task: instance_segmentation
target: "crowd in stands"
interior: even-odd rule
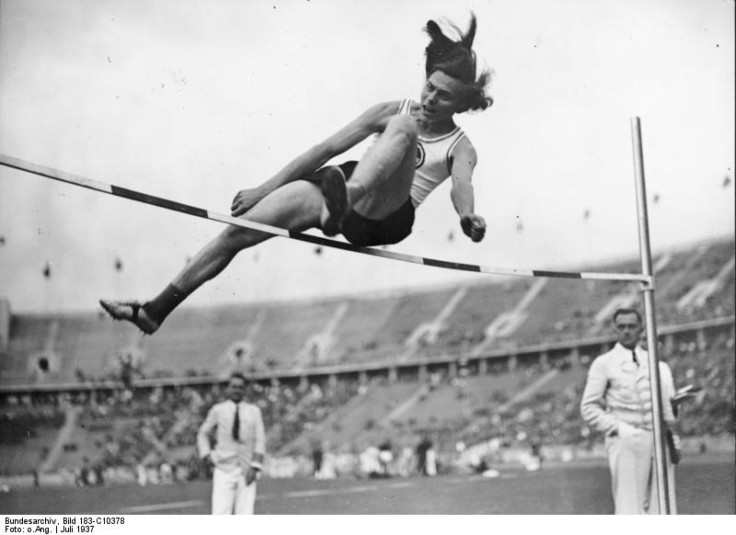
[[[41,425],[58,429],[63,425],[65,416],[63,408],[55,404],[44,404],[36,403],[36,406],[27,406],[7,407],[0,412],[0,444],[12,444],[21,442],[27,438],[35,436],[37,428]]]
[[[266,340],[249,346],[250,369],[266,373],[291,371],[296,364],[315,370],[325,366],[404,361],[408,359],[431,359],[459,353],[471,354],[475,351],[513,349],[534,345],[575,341],[607,334],[606,308],[631,299],[638,305],[641,298],[633,285],[607,281],[553,281],[536,292],[533,282],[514,280],[480,286],[464,293],[449,316],[436,323],[431,323],[455,293],[446,289],[408,293],[400,298],[385,299],[385,307],[367,306],[357,299],[350,303],[317,302],[293,305],[301,310],[289,316],[294,328],[284,325],[283,333],[299,332],[287,341],[289,346],[318,348],[323,346],[306,343],[318,333],[298,329],[304,317],[325,316],[325,309],[345,307],[345,317],[340,321],[347,329],[310,358],[285,355],[274,361]],[[73,347],[88,334],[69,333],[65,322],[51,316],[42,319],[20,315],[12,321],[26,326],[15,330],[23,333],[16,342],[11,331],[10,348],[19,353],[6,362],[15,362],[13,369],[1,369],[0,382],[8,383],[8,378],[25,376],[27,382],[45,383],[73,381],[91,383],[119,378],[122,372],[128,382],[141,378],[214,377],[222,372],[218,358],[213,358],[199,368],[198,355],[168,355],[165,344],[139,348],[118,348],[103,343],[78,345],[106,350],[112,359],[118,358],[117,369],[78,370],[77,363],[87,361],[101,362],[94,354],[72,359],[70,355],[58,354],[54,370],[30,370],[25,358],[33,360],[35,353],[30,349],[56,333],[65,346]],[[657,316],[660,327],[734,316],[733,241],[725,240],[687,251],[659,256],[657,272]],[[639,270],[637,261],[591,267],[591,271],[635,272]],[[416,339],[407,349],[407,339],[415,334],[417,329],[431,324],[433,331]],[[236,343],[242,334],[234,328],[222,332],[225,343]],[[499,333],[488,335],[488,330],[498,318],[507,320]],[[95,332],[97,324],[87,317],[85,327],[89,333]],[[201,310],[190,314],[206,319],[212,311]],[[369,326],[362,330],[355,327],[362,318]],[[143,364],[146,359],[157,364],[157,370]],[[188,363],[183,370],[175,364],[183,359]],[[692,291],[698,296],[687,300]],[[190,328],[186,322],[180,329]],[[489,299],[478,299],[481,294]]]
[[[517,373],[523,375],[522,387],[533,383],[551,370],[568,371],[574,364],[581,372],[561,387],[532,393],[521,403],[511,404],[509,392],[493,392],[486,406],[476,406],[472,414],[458,415],[454,422],[438,421],[424,427],[408,425],[394,429],[401,440],[375,442],[361,452],[347,445],[323,446],[321,460],[296,440],[307,431],[314,431],[332,414],[372,386],[342,377],[332,383],[251,383],[249,399],[260,407],[268,433],[267,452],[282,452],[282,459],[273,458],[273,474],[305,473],[324,478],[343,473],[377,477],[442,471],[465,445],[493,438],[501,448],[537,448],[561,444],[590,448],[599,438],[580,419],[579,406],[590,356],[583,356],[578,364],[559,357],[550,361],[521,360],[516,371],[509,372],[505,364],[489,364],[489,374]],[[76,425],[94,435],[93,451],[76,470],[77,485],[94,485],[106,481],[105,472],[124,469],[141,484],[177,481],[209,475],[194,450],[196,432],[211,406],[223,396],[220,384],[138,389],[135,384],[146,376],[144,364],[122,360],[118,370],[103,378],[123,386],[73,394],[56,392],[9,396],[0,411],[0,446],[20,446],[41,427],[61,429],[70,407],[80,408]],[[702,336],[678,339],[660,356],[671,365],[677,388],[691,384],[703,388],[699,394],[680,408],[679,428],[683,438],[735,434],[734,332],[732,327]],[[699,280],[677,277],[685,256],[665,269],[663,278],[665,291],[657,303],[660,326],[732,316],[734,312],[734,276],[724,276],[717,291],[710,292],[700,305],[677,306]],[[597,307],[576,305],[533,334],[542,342],[578,340],[596,332]],[[690,267],[706,281],[718,274],[733,254],[732,244],[700,259]],[[461,353],[484,341],[481,329],[442,334],[443,349]],[[430,374],[428,396],[438,384],[449,384],[464,396],[464,376],[455,377],[443,372]],[[596,287],[599,302],[606,302],[620,294],[620,285],[610,284]],[[496,347],[513,347],[519,343],[513,336],[499,340]],[[432,345],[420,343],[417,357],[432,355]],[[78,370],[76,377],[80,384],[98,380]],[[207,376],[208,370],[189,370],[187,376]],[[435,468],[427,469],[427,450],[434,459]],[[154,372],[147,377],[170,377],[174,373]],[[432,436],[432,449],[418,446]]]
[[[46,403],[36,406],[7,407],[0,413],[4,440],[19,442],[28,436],[39,422],[46,424],[53,420],[59,428],[64,423],[64,406],[75,406],[83,408],[76,424],[81,428],[96,434],[93,452],[74,468],[74,480],[80,486],[99,484],[105,480],[104,473],[126,468],[140,484],[181,480],[208,476],[207,466],[199,461],[194,448],[197,430],[211,406],[222,398],[222,385],[216,384],[210,386],[194,387],[158,388],[142,391],[130,387],[99,392],[95,395],[82,394],[75,396],[60,394],[47,396]],[[303,388],[274,384],[267,387],[253,382],[249,398],[261,408],[268,434],[269,451],[276,451],[324,418],[357,392],[357,386],[348,383],[340,384],[335,388],[322,388],[316,384]]]
[[[693,401],[682,405],[679,416],[681,432],[684,436],[718,435],[724,433],[733,434],[736,421],[736,415],[734,401],[736,397],[734,359],[734,337],[724,333],[710,340],[705,337],[701,343],[693,341],[676,344],[667,360],[672,368],[677,387],[692,384],[703,388]]]
[[[156,388],[144,391],[122,388],[93,396],[87,395],[49,394],[43,399],[35,398],[36,406],[9,405],[0,414],[3,441],[17,440],[31,432],[37,423],[63,425],[65,407],[76,406],[83,408],[77,425],[102,432],[95,458],[85,460],[86,466],[76,467],[76,479],[79,485],[99,484],[106,480],[105,473],[125,468],[139,484],[165,483],[207,476],[206,468],[197,458],[194,448],[196,430],[210,408],[222,395],[221,385]],[[459,447],[491,438],[502,448],[545,447],[560,444],[589,447],[598,439],[578,416],[585,370],[591,359],[585,357],[581,361],[582,371],[562,389],[538,392],[501,412],[495,410],[509,402],[509,393],[497,392],[488,407],[477,407],[473,415],[460,417],[453,423],[442,422],[433,428],[413,429],[414,443],[401,441],[371,445],[363,451],[353,451],[345,447],[324,448],[319,468],[315,468],[314,452],[296,448],[285,452],[281,459],[274,459],[274,476],[298,473],[327,479],[346,473],[361,477],[384,477],[426,473],[426,447],[423,454],[418,446],[420,437],[432,435],[434,444],[435,467],[429,475],[450,467]],[[732,330],[698,340],[675,341],[669,354],[661,356],[671,364],[677,387],[692,383],[703,388],[697,398],[681,406],[680,429],[684,437],[734,433],[734,339]],[[249,398],[261,408],[268,431],[268,451],[273,453],[282,449],[304,432],[312,429],[349,400],[365,391],[366,385],[348,381],[325,385],[251,384]],[[515,372],[524,376],[522,385],[531,384],[553,368],[565,373],[571,366],[569,359],[561,358],[548,363],[533,360],[520,362]],[[464,378],[434,372],[428,379],[430,386],[448,382],[463,397],[465,389]]]
[[[548,390],[532,393],[528,397],[515,404],[508,404],[510,399],[508,395],[501,392],[496,393],[490,406],[476,409],[472,418],[468,420],[460,436],[462,442],[472,444],[493,438],[502,448],[521,448],[531,444],[548,445],[563,444],[582,445],[588,441],[589,434],[579,416],[579,404],[583,386],[581,380],[569,380],[561,390]],[[520,364],[516,372],[523,375],[524,379],[522,385],[532,384],[551,370],[566,371],[571,365],[567,359],[558,359],[546,365],[536,361]]]

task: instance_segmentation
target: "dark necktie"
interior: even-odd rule
[[[634,350],[632,350],[632,357],[634,364],[638,366],[639,364],[636,354]]]
[[[232,436],[234,440],[238,441],[239,439],[240,424],[239,417],[239,404],[236,403],[234,420],[233,425],[232,432]]]

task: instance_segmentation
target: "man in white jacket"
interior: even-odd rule
[[[595,359],[590,368],[581,403],[581,414],[586,423],[604,434],[612,481],[612,488],[616,514],[659,514],[657,487],[653,470],[653,450],[654,446],[652,404],[647,351],[638,346],[643,330],[642,317],[636,309],[619,309],[614,313],[613,320],[618,340],[613,349]],[[666,424],[671,425],[676,421],[670,404],[675,392],[671,370],[666,363],[660,362],[660,373],[662,397],[662,413]],[[670,503],[674,506],[674,480],[670,477]],[[671,460],[667,454],[668,473],[673,474]]]
[[[200,457],[214,466],[212,501],[212,514],[216,515],[237,514],[253,514],[256,495],[256,482],[260,473],[265,452],[265,431],[260,409],[256,406],[243,401],[247,380],[242,374],[236,373],[230,376],[226,391],[227,400],[213,406],[198,431],[197,442]],[[211,447],[210,434],[215,431],[215,449]]]

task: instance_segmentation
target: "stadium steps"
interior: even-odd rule
[[[350,308],[348,303],[343,302],[337,305],[326,324],[322,330],[311,335],[306,342],[300,349],[294,358],[294,370],[297,371],[313,366],[323,365],[329,362],[329,355],[335,343],[335,332]]]
[[[370,444],[376,445],[378,440],[382,440],[378,435],[391,435],[391,429],[385,428],[378,425],[381,420],[414,394],[417,389],[416,383],[397,383],[393,384],[373,384],[364,395],[357,397],[355,403],[351,405],[350,410],[345,410],[326,427],[323,436],[335,449],[342,446],[343,448],[355,446],[362,450],[366,446]]]
[[[468,287],[462,287],[455,291],[451,296],[445,305],[433,319],[417,326],[411,334],[404,342],[405,349],[399,358],[399,362],[406,361],[419,351],[423,346],[431,346],[435,344],[440,334],[445,327],[447,320],[454,312],[467,293]]]
[[[484,330],[484,340],[473,349],[473,354],[478,355],[488,350],[494,343],[497,339],[506,338],[514,333],[528,317],[527,310],[529,306],[539,295],[548,283],[547,279],[537,279],[532,282],[530,287],[512,309],[504,312],[496,317]]]
[[[65,318],[61,328],[60,349],[68,360],[64,368],[68,377],[72,377],[75,370],[80,369],[86,376],[101,377],[117,372],[119,365],[119,354],[120,348],[126,346],[137,334],[137,330],[129,325],[111,321],[94,314],[75,314]]]
[[[88,429],[90,423],[83,413],[78,415],[73,433],[64,444],[72,447],[68,451],[62,450],[52,469],[66,469],[71,470],[82,465],[85,459],[95,461],[102,455],[102,447],[105,443],[107,435],[116,436],[115,427],[122,426],[124,420],[115,419],[114,423],[110,423],[109,428],[103,431],[99,430],[95,431]],[[94,424],[90,427],[94,428]]]
[[[426,385],[421,385],[410,397],[405,400],[389,413],[381,419],[378,423],[379,426],[388,426],[394,421],[400,420],[402,416],[408,412],[425,398],[430,390],[430,388]]]
[[[34,436],[25,438],[21,444],[4,444],[0,445],[0,474],[7,475],[12,475],[29,474],[37,469],[52,446],[58,434],[58,429],[49,425],[39,425],[34,427]]]
[[[472,408],[471,419],[457,434],[458,437],[473,437],[489,423],[492,414],[499,414],[510,411],[516,404],[530,397],[554,381],[558,374],[557,370],[553,370],[528,384],[528,378],[523,371],[478,377],[468,378],[467,383],[467,392],[470,398],[470,404]]]
[[[410,442],[415,433],[430,430],[438,431],[450,429],[455,434],[464,428],[468,422],[476,418],[475,411],[484,412],[497,403],[499,398],[506,400],[523,386],[526,379],[522,373],[505,373],[464,378],[461,383],[452,383],[442,382],[428,389],[423,389],[418,401],[409,408],[396,415],[384,425],[377,425],[372,429],[363,432],[356,440],[363,444],[378,444],[387,439],[395,443]],[[394,410],[398,409],[404,403],[400,403]]]
[[[399,424],[403,427],[412,425],[423,429],[449,425],[465,421],[471,415],[471,400],[464,387],[443,383],[430,388],[426,386],[420,389],[412,399],[411,405],[405,404],[389,415],[387,423]]]
[[[260,308],[255,306],[228,306],[207,308],[184,307],[172,314],[154,336],[146,337],[142,348],[146,355],[146,370],[176,370],[181,377],[188,371],[205,372],[217,376],[227,373],[231,365],[228,360],[229,352],[235,342],[249,339],[252,328],[259,320]]]
[[[432,347],[422,349],[422,355],[440,354],[459,351],[468,351],[485,337],[484,330],[493,320],[508,310],[514,307],[527,291],[529,286],[528,280],[521,283],[506,282],[467,286],[468,291],[462,300],[447,319],[445,327]]]
[[[333,315],[335,304],[327,301],[322,303],[311,303],[306,305],[296,304],[269,307],[264,309],[266,314],[263,326],[254,338],[254,346],[255,360],[263,365],[281,370],[291,370],[296,365],[294,358],[314,334],[321,331]]]
[[[188,415],[184,415],[183,417],[179,417],[171,427],[164,435],[164,436],[152,443],[154,444],[155,450],[150,452],[143,458],[142,463],[145,466],[151,464],[159,456],[166,456],[169,452],[169,446],[176,438],[176,437],[190,425],[192,417]]]
[[[362,395],[359,394],[354,396],[347,402],[331,413],[323,420],[317,423],[309,430],[304,432],[286,444],[280,447],[273,456],[280,457],[288,454],[293,451],[307,451],[310,443],[315,437],[321,437],[328,433],[331,426],[340,420],[347,414],[356,409],[362,402]]]
[[[47,334],[52,318],[46,315],[38,316],[23,314],[12,315],[10,326],[10,336],[7,354],[0,364],[0,377],[3,384],[9,384],[18,383],[18,377],[26,377],[29,383],[33,375],[33,362],[32,355],[39,353],[43,350]]]
[[[310,391],[302,392],[292,399],[286,409],[286,413],[275,419],[268,418],[264,423],[266,425],[267,441],[267,449],[275,447],[282,449],[281,443],[285,440],[283,435],[293,431],[293,428],[290,429],[289,423],[298,422],[301,416],[308,413],[311,406],[315,404],[319,398],[315,399],[310,388]],[[297,439],[305,431],[301,429],[298,436],[288,441],[290,443]],[[320,423],[313,420],[309,422],[312,426]]]
[[[384,323],[381,328],[380,335],[377,340],[379,347],[385,350],[390,350],[397,354],[402,354],[405,342],[419,326],[436,317],[455,293],[453,289],[404,295],[397,305],[389,315],[384,316]]]
[[[334,332],[335,342],[328,360],[329,364],[340,364],[365,362],[370,360],[369,354],[378,345],[377,341],[380,337],[382,329],[387,317],[391,316],[400,302],[401,297],[395,296],[383,296],[383,297],[352,299],[346,302],[350,308]]]
[[[528,379],[523,373],[510,373],[502,372],[501,374],[442,381],[429,388],[421,387],[416,399],[412,401],[411,405],[402,403],[392,411],[391,418],[386,418],[372,430],[364,432],[359,440],[364,444],[378,444],[388,439],[397,444],[411,444],[417,433],[434,432],[439,440],[441,436],[453,441],[458,438],[469,423],[477,420],[492,407],[513,396],[513,393],[523,389]]]
[[[693,287],[693,289],[680,299],[676,305],[677,309],[681,310],[688,306],[702,307],[711,296],[719,289],[726,284],[730,274],[733,272],[736,261],[736,257],[732,257],[719,271],[713,278],[700,281]]]
[[[559,374],[558,370],[554,369],[545,373],[530,385],[520,391],[505,403],[498,408],[498,412],[503,413],[507,411],[512,407],[517,404],[527,400],[540,391],[545,385],[553,380]]]
[[[655,276],[657,276],[657,290],[658,296],[668,295],[687,275],[700,260],[701,257],[707,252],[707,248],[703,247],[696,250],[695,254],[682,254],[673,256],[673,261],[663,268],[655,271]],[[682,263],[675,266],[672,265],[676,260],[680,260],[680,256],[685,257],[681,259]]]
[[[521,373],[514,373],[500,372],[488,375],[471,377],[466,378],[466,390],[472,406],[484,407],[491,406],[498,403],[498,399],[508,400],[513,393],[521,389],[526,379]]]
[[[683,275],[672,288],[670,291],[671,297],[675,303],[688,293],[698,282],[713,278],[729,259],[733,257],[733,242],[729,243],[710,244],[703,245],[691,251],[692,259],[683,271]]]
[[[601,300],[607,298],[601,295],[600,288],[594,281],[586,281],[582,283],[578,281],[561,280],[547,285],[525,309],[526,318],[523,324],[519,326],[513,336],[513,341],[519,346],[542,342],[558,342],[576,337],[580,338],[590,327],[592,311],[597,309]]]

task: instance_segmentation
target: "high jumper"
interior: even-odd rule
[[[476,56],[472,47],[477,28],[477,19],[472,13],[468,29],[465,33],[452,25],[461,37],[456,41],[446,36],[436,21],[428,20],[425,29],[431,40],[425,51],[425,80],[418,102],[407,99],[375,104],[335,133],[294,159],[273,177],[256,188],[240,190],[231,204],[232,216],[299,232],[319,227],[326,236],[341,234],[352,244],[362,246],[397,244],[411,234],[416,210],[433,190],[448,178],[452,179],[451,197],[462,231],[474,242],[481,242],[486,232],[486,221],[475,212],[472,178],[478,155],[470,140],[454,121],[455,115],[474,110],[485,110],[494,102],[487,92],[491,72],[485,68],[478,73]],[[146,302],[101,300],[100,304],[113,319],[131,322],[147,335],[156,332],[170,313],[203,284],[221,273],[239,252],[272,237],[256,230],[230,225],[199,251],[178,275],[154,298]],[[377,139],[361,159],[323,167],[327,162],[375,134]]]

